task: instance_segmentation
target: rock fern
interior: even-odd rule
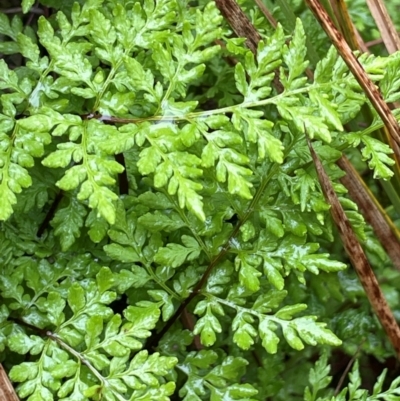
[[[31,401],[138,400],[261,400],[278,393],[272,373],[264,382],[261,366],[257,375],[249,363],[257,352],[263,364],[273,364],[276,357],[321,344],[340,346],[341,340],[332,332],[331,322],[319,320],[317,307],[308,312],[309,298],[298,296],[310,284],[344,269],[346,264],[329,256],[327,245],[333,238],[329,209],[320,188],[304,136],[307,131],[340,196],[345,192],[338,180],[342,173],[334,164],[346,147],[363,145],[362,155],[378,178],[388,179],[392,175],[390,149],[371,135],[381,120],[364,130],[345,134],[343,128],[368,102],[359,86],[333,48],[318,64],[312,83],[306,76],[306,38],[300,20],[290,36],[280,26],[272,33],[265,29],[255,57],[230,31],[213,2],[157,1],[122,2],[114,0],[89,0],[58,12],[53,20],[39,19],[37,36],[12,20],[10,53],[21,53],[24,65],[13,69],[0,59],[0,297],[0,346],[4,362],[21,398]],[[360,58],[365,68],[390,101],[398,100],[399,56],[385,58]],[[304,400],[315,401],[318,391],[328,385],[326,358],[312,372]],[[395,399],[381,394],[382,378],[370,398],[360,393],[356,369],[349,385],[350,399]],[[350,201],[343,197],[343,204],[361,239],[365,238],[362,219]],[[1,26],[11,26],[6,15],[0,15]],[[386,394],[398,394],[397,381]],[[346,400],[345,390],[331,400]],[[177,319],[182,303],[186,319]],[[33,2],[23,1],[26,10]]]

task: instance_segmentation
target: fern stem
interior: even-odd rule
[[[59,346],[67,351],[76,358],[79,362],[87,367],[99,381],[103,385],[108,386],[119,401],[127,401],[120,395],[119,391],[114,391],[113,386],[107,379],[103,377],[91,363],[87,359],[74,349],[67,344],[56,334],[49,331],[45,334],[51,339],[56,342]],[[45,353],[41,354],[44,355]]]
[[[182,298],[178,295],[172,290],[163,282],[160,280],[154,272],[151,266],[147,264],[144,263],[145,268],[148,273],[157,284],[162,288],[173,298],[180,302],[182,302]]]
[[[147,349],[151,349],[156,347],[163,336],[172,326],[192,300],[198,295],[201,289],[205,284],[210,274],[218,264],[228,253],[231,247],[232,240],[238,235],[240,228],[249,218],[254,211],[268,183],[275,174],[280,165],[274,163],[269,173],[265,178],[257,190],[242,220],[239,220],[228,239],[222,247],[220,251],[210,263],[199,281],[196,285],[191,293],[180,305],[173,316],[168,320],[166,324],[159,333],[150,338],[149,342],[146,346]],[[293,141],[290,145],[285,148],[286,156],[290,152],[295,141]]]
[[[331,88],[331,82],[327,83],[314,83],[308,86],[289,91],[285,91],[273,97],[261,100],[244,102],[240,104],[233,105],[211,110],[190,112],[184,115],[156,115],[140,118],[120,118],[107,115],[96,115],[92,114],[85,117],[89,118],[95,118],[106,123],[134,123],[138,124],[142,122],[150,121],[174,122],[185,121],[193,119],[201,119],[213,115],[232,113],[236,110],[242,108],[252,108],[276,104],[282,99],[288,97],[307,93],[313,90],[322,90]],[[368,128],[362,131],[369,134],[385,124],[379,123],[370,128]],[[349,85],[349,78],[336,81],[338,85],[343,84]],[[400,115],[396,116],[396,113],[394,113],[395,118],[400,119]]]
[[[212,256],[206,245],[195,229],[191,226],[190,222],[187,217],[183,210],[176,203],[175,199],[166,191],[164,191],[164,194],[169,198],[170,202],[174,204],[175,209],[190,230],[193,235],[206,255],[209,262],[212,258]]]

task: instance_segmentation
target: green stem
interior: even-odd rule
[[[198,234],[196,230],[192,227],[186,215],[182,209],[177,204],[174,198],[166,191],[164,191],[165,195],[167,196],[171,203],[173,203],[175,209],[178,213],[195,238],[206,255],[209,261],[212,259],[212,256],[203,240],[202,239]]]
[[[162,281],[160,280],[154,272],[153,269],[150,264],[145,258],[141,256],[142,254],[141,250],[137,247],[134,240],[132,240],[131,245],[137,254],[140,258],[140,262],[145,268],[147,272],[151,277],[153,281],[159,285],[162,288],[173,298],[179,301],[180,302],[182,302],[182,298],[178,295],[172,290]],[[125,232],[125,233],[129,238],[130,234],[129,232]]]
[[[179,72],[180,74],[181,69],[181,65],[179,62],[175,73],[171,80],[166,92],[158,107],[158,108],[155,114],[159,113],[165,102],[169,97],[171,94],[175,86],[175,81],[177,78]]]
[[[390,200],[398,215],[400,215],[400,198],[399,194],[393,186],[391,181],[379,180],[381,181],[379,181]]]
[[[67,344],[56,334],[49,331],[45,334],[51,339],[56,342],[59,346],[67,351],[76,358],[79,362],[87,367],[93,374],[98,380],[102,386],[106,386],[110,388],[116,398],[120,401],[126,401],[126,399],[122,397],[117,389],[115,389],[113,385],[105,378],[101,375],[98,371],[82,354],[78,352]]]
[[[156,274],[154,272],[152,268],[148,264],[144,263],[143,263],[148,273],[157,284],[162,288],[173,298],[179,301],[180,302],[182,302],[182,298],[169,288],[164,282],[160,281]]]
[[[99,186],[95,181],[93,177],[93,171],[90,166],[89,163],[89,155],[87,151],[88,145],[88,139],[87,130],[88,120],[85,120],[83,126],[82,137],[81,141],[82,155],[82,163],[84,166],[87,173],[87,178],[90,182],[92,186],[94,193],[94,188],[98,189],[100,187]]]
[[[289,91],[285,91],[273,97],[261,100],[244,102],[240,104],[206,111],[200,111],[188,113],[188,114],[179,116],[175,115],[157,115],[141,118],[118,118],[104,115],[97,117],[102,121],[113,123],[139,123],[149,121],[161,121],[170,122],[187,121],[193,119],[198,119],[207,118],[208,116],[221,114],[232,113],[236,110],[242,108],[252,108],[274,104],[277,104],[281,99],[306,93],[313,90],[321,91],[325,88],[329,89],[332,85],[330,81],[329,83],[315,83],[309,86]],[[347,85],[349,84],[348,79],[337,80],[338,86],[342,83]]]
[[[124,54],[113,67],[108,75],[106,80],[103,85],[96,98],[95,104],[93,108],[93,112],[97,110],[99,106],[101,99],[111,83],[116,73],[123,63],[125,57],[131,52],[134,47],[134,43],[131,43],[133,44],[129,47],[125,49]],[[136,36],[139,37],[148,29],[147,25],[148,21],[146,21],[146,22],[139,32],[138,32]],[[108,50],[110,54],[112,53],[113,49],[108,49]]]
[[[251,309],[240,306],[233,302],[229,301],[225,299],[219,298],[213,295],[206,293],[203,292],[203,295],[212,300],[216,302],[229,307],[243,313],[247,313],[257,317],[260,321],[266,319],[273,321],[273,322],[278,324],[282,327],[286,327],[289,323],[289,321],[284,320],[271,315],[266,315]]]
[[[93,366],[87,359],[78,352],[63,341],[57,334],[50,331],[46,333],[48,337],[54,341],[62,348],[66,350],[75,357],[83,364],[88,367],[88,368],[99,381],[103,384],[105,383],[105,379]]]

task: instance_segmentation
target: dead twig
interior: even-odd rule
[[[351,358],[342,374],[338,383],[335,389],[334,396],[338,395],[342,387],[344,381],[347,376],[357,357],[360,351],[363,344],[365,343],[366,339],[362,339],[364,340],[358,345],[357,349],[352,358]]]
[[[347,173],[341,180],[342,184],[346,187],[349,192],[350,197],[354,200],[368,223],[372,226],[375,234],[386,251],[392,262],[395,267],[400,270],[400,243],[397,229],[388,217],[383,209],[376,200],[354,168],[345,156],[341,156],[343,157],[337,161],[337,165]]]
[[[400,128],[389,107],[383,99],[379,90],[370,79],[362,66],[343,37],[342,35],[334,25],[329,16],[318,0],[306,0],[309,7],[331,40],[335,47],[362,88],[376,110],[394,140],[400,145]],[[393,149],[396,153],[396,148]]]
[[[306,136],[308,146],[313,159],[319,181],[326,199],[331,206],[331,214],[337,228],[347,254],[356,272],[374,311],[385,331],[395,351],[398,358],[400,359],[400,329],[386,300],[367,258],[354,232],[333,188],[332,184],[307,135]]]
[[[400,49],[400,40],[399,36],[396,31],[393,22],[390,17],[383,1],[381,0],[366,0],[368,6],[381,34],[384,43],[390,55]]]
[[[16,393],[15,392],[13,387],[2,365],[0,363],[0,400],[3,401],[19,401],[19,399]]]

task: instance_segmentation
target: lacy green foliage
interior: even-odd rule
[[[264,35],[256,56],[246,49],[243,39],[234,39],[213,2],[190,3],[170,0],[131,2],[89,0],[81,7],[76,3],[50,21],[40,17],[37,37],[23,29],[19,20],[0,15],[0,30],[11,37],[10,53],[20,52],[26,64],[13,69],[0,59],[0,271],[0,346],[3,358],[22,400],[168,400],[173,394],[184,400],[261,400],[270,396],[285,397],[280,380],[274,378],[282,369],[284,356],[322,344],[338,347],[342,342],[329,328],[332,322],[343,335],[342,320],[329,322],[330,295],[338,302],[363,295],[346,274],[336,275],[347,266],[339,258],[331,259],[328,250],[333,237],[329,208],[321,192],[305,139],[308,132],[359,237],[368,243],[363,220],[337,180],[343,174],[334,164],[347,146],[363,145],[363,155],[378,178],[388,179],[392,175],[390,149],[371,135],[381,124],[379,119],[363,131],[343,134],[343,125],[353,120],[367,100],[357,83],[333,49],[317,64],[314,82],[307,81],[306,38],[300,20],[289,38],[280,25],[273,34]],[[391,102],[397,99],[400,79],[399,57],[394,55],[389,58],[360,57],[360,61]],[[194,290],[199,290],[187,309],[196,317],[192,328],[177,320],[153,350],[150,342]],[[130,192],[122,194],[117,181],[126,173]],[[197,335],[205,349],[192,350],[193,335]],[[319,389],[315,381],[310,380],[313,389],[305,393],[309,401]],[[280,94],[274,85],[276,70],[284,90]],[[210,273],[202,289],[196,287],[206,271]],[[127,297],[128,301],[118,312],[116,304]],[[235,67],[224,60],[235,57]],[[364,324],[355,320],[355,332]],[[260,355],[257,363],[251,363],[256,352]],[[23,1],[25,11],[33,2]],[[278,370],[269,368],[272,360]]]
[[[366,400],[368,401],[383,400],[387,401],[392,400],[397,400],[400,394],[400,378],[394,380],[386,391],[383,391],[383,386],[387,372],[386,369],[381,373],[373,387],[372,395],[366,390],[361,388],[361,380],[358,361],[355,362],[349,377],[349,382],[348,386],[344,388],[336,395],[328,394],[332,391],[326,390],[332,379],[329,375],[330,368],[327,364],[327,356],[325,353],[316,364],[314,368],[310,370],[309,377],[310,387],[306,387],[304,394],[304,401],[347,401]],[[321,390],[325,390],[326,395],[322,396],[320,395]]]

